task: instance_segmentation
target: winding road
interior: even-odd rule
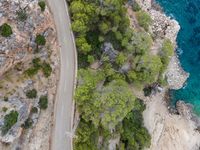
[[[55,103],[54,117],[54,121],[52,133],[50,149],[53,150],[72,150],[72,135],[73,113],[74,107],[73,100],[74,88],[76,77],[77,64],[76,61],[76,49],[75,47],[73,35],[70,26],[70,18],[68,12],[68,8],[66,3],[65,0],[47,0],[54,17],[54,20],[56,25],[58,40],[61,47],[60,52],[61,65],[60,70],[60,78],[57,91],[57,95]]]

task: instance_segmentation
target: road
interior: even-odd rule
[[[48,0],[48,4],[50,7],[52,14],[53,12],[54,20],[56,25],[58,40],[61,47],[60,52],[61,65],[60,72],[60,78],[57,91],[57,95],[55,103],[54,116],[54,124],[52,132],[51,146],[51,150],[72,150],[72,136],[70,136],[71,131],[72,133],[73,111],[73,98],[74,86],[76,75],[76,50],[73,39],[73,35],[71,31],[70,24],[70,19],[68,13],[68,9],[65,0]]]

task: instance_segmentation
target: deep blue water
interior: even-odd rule
[[[163,9],[167,15],[171,16],[178,21],[181,27],[181,29],[178,35],[177,40],[178,47],[177,52],[179,54],[179,58],[182,66],[184,70],[190,73],[190,76],[186,84],[182,89],[174,91],[172,91],[172,101],[173,105],[177,100],[183,100],[186,102],[193,104],[194,108],[194,112],[200,115],[200,0],[157,0],[157,1],[163,8]]]

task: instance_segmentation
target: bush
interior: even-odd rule
[[[36,98],[37,97],[37,93],[36,89],[31,89],[33,90],[29,90],[26,92],[26,96],[31,99]]]
[[[44,96],[41,96],[39,101],[39,105],[41,109],[46,109],[48,106],[48,97],[46,95],[42,95]]]
[[[4,112],[5,112],[9,109],[7,107],[3,107],[2,110]]]
[[[144,111],[145,107],[145,106],[141,100],[137,99],[135,103],[135,107],[124,119],[122,123],[123,125],[123,130],[121,134],[121,143],[122,141],[125,145],[126,149],[135,150],[141,150],[150,146],[151,142],[151,137],[147,130],[144,126],[142,112]]]
[[[44,75],[46,78],[50,76],[52,71],[52,69],[50,65],[51,64],[49,64],[45,62],[42,64],[42,70],[44,74]]]
[[[136,15],[139,25],[145,29],[147,32],[149,30],[149,26],[152,22],[152,20],[150,16],[144,11],[139,11],[139,13],[138,11]]]
[[[160,53],[161,61],[163,65],[162,72],[164,72],[164,71],[167,67],[172,56],[173,56],[174,52],[174,47],[172,43],[169,39],[165,39],[163,43],[161,52]]]
[[[46,7],[45,1],[42,1],[38,2],[38,4],[40,7],[42,12],[44,12]]]
[[[145,87],[143,90],[145,97],[150,96],[152,92],[152,90],[153,90],[151,86],[147,86],[149,87]]]
[[[6,23],[5,23],[1,26],[0,27],[0,34],[4,37],[8,37],[13,33],[12,30],[11,26]]]
[[[32,113],[37,113],[38,112],[38,108],[36,107],[32,107],[31,112]]]
[[[17,11],[17,15],[19,20],[23,22],[27,19],[28,16],[27,15],[26,11],[23,9],[19,9],[21,10]]]
[[[28,128],[32,127],[33,122],[32,119],[28,118],[24,123],[23,125],[22,123],[22,127],[25,129],[29,129]]]
[[[36,40],[35,41],[37,45],[45,45],[46,44],[46,40],[44,36],[40,34],[39,33],[36,37]]]
[[[8,97],[5,96],[4,99],[4,101],[8,101]]]
[[[138,3],[137,2],[133,2],[132,7],[133,11],[140,11],[141,9]]]
[[[35,68],[40,69],[41,65],[41,61],[40,58],[36,58],[32,60],[32,63]]]
[[[5,135],[17,121],[18,119],[18,112],[13,110],[14,111],[12,111],[4,117],[4,124],[2,128],[1,128],[3,136],[4,135]]]
[[[25,73],[26,74],[30,77],[31,77],[36,74],[37,74],[40,68],[41,68],[41,63],[40,65],[41,61],[40,58],[36,58],[32,60],[32,62],[33,66],[26,70]]]
[[[38,73],[39,69],[34,67],[32,67],[28,69],[25,71],[25,74],[29,76],[30,77],[31,77],[36,74]]]

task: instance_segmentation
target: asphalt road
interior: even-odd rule
[[[73,39],[73,35],[71,31],[70,24],[70,19],[68,13],[68,9],[65,0],[47,0],[54,17],[54,20],[56,25],[58,40],[61,47],[60,52],[61,63],[60,74],[60,80],[58,85],[56,101],[55,100],[54,120],[54,124],[52,133],[51,146],[51,150],[72,150],[72,138],[71,134],[72,130],[73,114],[74,105],[73,104],[73,98],[74,86],[76,74],[76,50]]]

